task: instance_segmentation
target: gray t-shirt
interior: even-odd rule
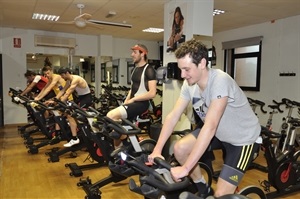
[[[251,144],[255,142],[259,136],[260,132],[260,125],[258,119],[252,110],[244,93],[232,78],[226,73],[218,69],[209,69],[209,75],[207,84],[205,90],[202,92],[197,84],[190,86],[184,80],[181,92],[180,97],[186,100],[191,100],[195,111],[205,124],[205,118],[210,104],[212,100],[224,97],[228,97],[227,105],[223,115],[219,123],[215,136],[221,141],[229,143],[233,145],[239,146]]]

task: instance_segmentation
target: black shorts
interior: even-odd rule
[[[125,109],[127,113],[127,118],[130,119],[136,119],[134,118],[144,113],[148,110],[150,104],[148,100],[146,101],[138,101],[128,104],[121,105],[125,108]]]
[[[77,101],[78,105],[82,108],[88,108],[88,107],[93,105],[93,102],[91,93],[89,93],[85,95],[79,95]]]
[[[258,151],[259,147],[259,144],[255,143],[248,145],[238,146],[232,145],[232,144],[220,141],[218,138],[214,137],[213,138],[205,153],[209,153],[214,150],[217,149],[222,149],[224,154],[223,156],[224,160],[224,164],[223,166],[219,177],[232,184],[236,186],[238,185],[243,177],[245,172],[248,168],[252,162],[254,158],[254,154]],[[194,131],[191,133],[197,138],[199,131],[199,129],[198,129]]]

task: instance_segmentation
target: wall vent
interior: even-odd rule
[[[70,38],[56,37],[51,36],[35,35],[34,40],[35,47],[36,46],[52,47],[65,48],[75,48],[76,44],[76,40],[74,38]]]

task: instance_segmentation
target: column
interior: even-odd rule
[[[211,38],[213,33],[213,12],[214,0],[173,0],[165,4],[164,9],[164,61],[163,65],[167,67],[167,63],[172,62],[177,62],[173,51],[167,51],[167,44],[170,37],[172,31],[172,27],[174,16],[175,9],[179,7],[181,11],[184,18],[183,27],[183,33],[185,36],[185,41],[190,39],[194,37],[201,40],[201,38]],[[179,96],[182,83],[182,81],[176,80],[169,80],[169,82],[163,84],[163,123],[167,114],[171,111],[175,104]],[[188,118],[186,116],[182,116],[175,129],[176,130],[181,130],[190,128],[191,125]],[[211,41],[203,41],[203,43],[207,45],[211,45]],[[188,115],[192,109],[188,109]]]

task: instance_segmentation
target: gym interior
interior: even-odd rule
[[[36,0],[37,12],[47,12],[51,6],[58,13],[65,12],[57,8],[61,4],[62,9],[71,16],[81,16],[89,26],[92,21],[88,13],[93,13],[92,20],[98,13],[112,9],[109,5],[118,6],[119,11],[110,11],[98,27],[75,27],[76,17],[73,22],[55,25],[47,30],[38,22],[31,22],[31,12],[29,22],[37,26],[15,26],[0,21],[0,86],[0,198],[86,198],[90,199],[113,198],[191,198],[195,196],[181,196],[184,191],[193,192],[183,186],[187,179],[176,185],[174,181],[170,184],[158,177],[154,168],[137,165],[154,147],[165,119],[176,103],[183,81],[172,48],[170,52],[169,40],[175,7],[180,7],[185,18],[183,40],[178,43],[194,38],[204,43],[209,51],[209,67],[224,71],[234,78],[245,94],[261,125],[268,128],[262,130],[262,136],[265,138],[257,157],[250,166],[232,199],[241,195],[251,198],[300,198],[300,134],[299,130],[300,98],[299,76],[300,66],[300,3],[296,0],[288,0],[288,3],[266,1],[257,5],[249,0],[245,0],[239,6],[248,18],[247,5],[253,11],[266,7],[278,13],[282,9],[291,9],[291,15],[279,17],[253,24],[233,14],[232,18],[239,18],[239,24],[247,24],[236,27],[229,23],[231,17],[227,18],[228,24],[211,14],[217,6],[229,12],[230,2],[226,5],[220,0],[179,0],[146,2],[128,1],[136,7],[121,8],[119,0],[113,0],[105,6],[103,2],[92,0],[84,5],[77,1],[69,0],[63,3],[46,3],[41,0]],[[50,63],[55,74],[62,65],[71,69],[73,73],[84,78],[90,87],[95,107],[87,112],[73,105],[71,112],[78,123],[78,135],[83,144],[68,148],[62,146],[68,138],[63,136],[52,142],[54,127],[57,123],[66,134],[70,134],[68,123],[58,112],[64,110],[70,111],[67,104],[58,102],[56,107],[47,106],[43,103],[20,95],[27,85],[24,73],[29,70],[42,75],[41,69]],[[124,121],[129,128],[125,128],[119,123],[100,116],[122,103],[130,88],[131,82],[131,73],[135,66],[130,55],[132,46],[139,43],[145,45],[148,50],[148,61],[157,71],[157,95],[152,99],[149,111],[134,121]],[[151,37],[147,33],[139,34],[127,33],[128,25],[136,20],[143,24],[143,17],[133,15],[120,25],[114,17],[120,13],[129,13],[128,8],[133,14],[137,8],[148,14],[147,5],[151,8],[152,4],[158,4],[160,9],[149,17],[159,21],[164,31]],[[187,109],[174,129],[174,135],[169,139],[163,152],[164,157],[172,158],[172,147],[182,134],[194,127],[193,113],[192,109]],[[200,167],[212,188],[216,189],[217,178],[223,163],[223,150],[215,150],[212,168]],[[128,145],[115,150],[111,143],[114,131],[128,135]],[[0,6],[18,13],[20,9],[17,4],[0,2]],[[256,12],[251,14],[252,20],[264,17]],[[52,112],[53,118],[49,119],[44,116],[45,111]],[[227,25],[227,29],[216,29],[215,24],[219,27]],[[136,27],[141,28],[139,24],[132,23],[132,29]],[[276,153],[276,157],[272,159],[272,153]],[[164,163],[156,163],[163,167]],[[103,25],[107,20],[110,24]]]

